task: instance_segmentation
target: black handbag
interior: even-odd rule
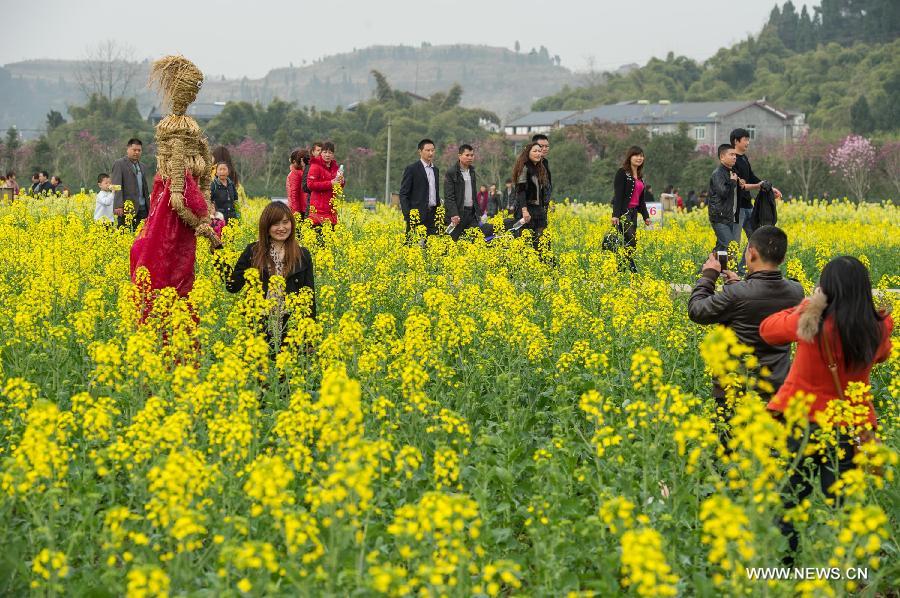
[[[603,250],[615,253],[624,245],[624,239],[619,230],[615,228],[611,228],[603,237],[602,246]]]

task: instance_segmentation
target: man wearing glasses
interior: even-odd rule
[[[543,160],[543,164],[548,176],[548,197],[552,199],[552,177],[547,157],[549,153],[549,149],[550,145],[548,136],[543,134],[536,134],[532,136],[532,142],[537,144],[541,148]]]

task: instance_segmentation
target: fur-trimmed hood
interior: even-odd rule
[[[827,297],[822,293],[816,293],[805,304],[802,312],[798,320],[797,331],[798,337],[805,342],[812,342],[819,331],[822,316],[827,306]]]
[[[820,292],[813,295],[804,305],[803,310],[798,320],[797,329],[798,338],[806,342],[813,342],[819,330],[823,314],[828,304],[826,295]],[[892,312],[890,303],[886,303],[877,310],[883,318]]]

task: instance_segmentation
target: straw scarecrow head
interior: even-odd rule
[[[172,111],[176,115],[184,115],[188,105],[195,101],[204,79],[203,74],[196,65],[181,55],[170,55],[156,61],[153,64],[150,76],[151,83],[159,89],[163,96],[163,101]]]

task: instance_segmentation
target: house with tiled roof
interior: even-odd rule
[[[804,113],[778,108],[763,100],[701,102],[667,102],[627,101],[569,113],[561,112],[534,112],[505,125],[505,131],[512,136],[548,131],[568,126],[601,122],[619,123],[634,127],[644,127],[653,135],[677,132],[679,128],[686,125],[690,136],[696,141],[697,146],[708,145],[713,147],[729,141],[729,132],[737,127],[749,130],[752,141],[765,143],[786,142],[799,138],[807,129]],[[536,126],[545,130],[523,130],[526,125],[530,127]]]

